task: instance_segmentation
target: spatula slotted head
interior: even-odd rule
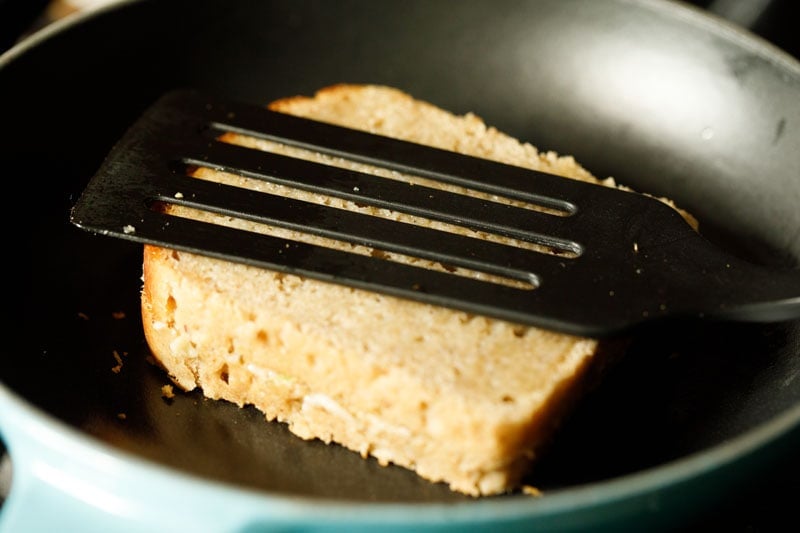
[[[465,311],[584,336],[609,336],[655,318],[670,316],[713,316],[769,320],[800,314],[800,285],[796,273],[769,273],[719,252],[695,232],[676,210],[650,197],[286,115],[256,106],[220,101],[192,91],[174,91],[157,101],[116,145],[73,208],[71,221],[87,231],[178,249],[459,309]],[[197,179],[197,168],[216,176],[235,175],[266,187],[243,187],[240,183]],[[271,152],[239,144],[273,143],[284,148]],[[252,143],[231,144],[229,138],[250,139]]]

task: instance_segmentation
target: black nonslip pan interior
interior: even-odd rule
[[[529,478],[544,496],[512,495],[473,501],[397,468],[381,466],[333,446],[300,441],[253,410],[201,399],[200,393],[161,395],[167,377],[149,362],[139,319],[141,248],[137,244],[92,236],[69,224],[69,208],[125,128],[162,93],[177,87],[192,87],[236,100],[260,103],[342,82],[388,84],[457,113],[475,112],[492,125],[541,148],[572,155],[598,177],[610,176],[636,189],[670,197],[698,217],[705,236],[741,257],[770,266],[793,267],[800,261],[800,67],[795,60],[750,35],[684,5],[660,1],[588,0],[543,1],[394,1],[376,2],[160,0],[124,3],[49,29],[0,58],[0,170],[14,208],[3,210],[6,233],[6,341],[0,363],[3,392],[0,431],[9,449],[16,481],[30,471],[22,446],[34,438],[25,424],[9,426],[16,405],[34,407],[25,414],[48,422],[68,437],[139,465],[140,459],[214,488],[222,501],[234,489],[261,500],[258,524],[310,529],[375,527],[458,529],[468,526],[555,529],[691,524],[757,480],[797,442],[800,415],[800,323],[748,325],[707,324],[647,330],[634,338],[629,354],[565,424],[551,452]],[[29,514],[14,484],[0,513],[0,523]],[[48,472],[71,471],[89,491],[99,481],[87,473],[82,477],[64,456]],[[121,502],[146,498],[119,485],[110,493]],[[275,500],[305,508],[290,519],[275,510]],[[77,498],[60,513],[68,524],[86,504]],[[191,516],[201,525],[206,507],[198,500]],[[153,504],[146,512],[163,518],[173,511]]]

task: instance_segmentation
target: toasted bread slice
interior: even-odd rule
[[[453,490],[476,496],[513,491],[586,387],[591,368],[605,361],[602,343],[366,291],[153,246],[144,247],[142,306],[144,330],[153,355],[177,384],[185,390],[200,388],[206,397],[257,406],[269,419],[285,422],[298,437],[337,443],[383,464],[393,463],[413,470],[430,481],[447,483]],[[488,126],[475,115],[457,116],[394,88],[366,85],[334,85],[312,96],[284,98],[269,105],[276,110],[588,181],[597,180],[571,158],[542,152]],[[206,168],[195,169],[195,177],[277,192],[419,224],[433,222],[302,193]],[[187,214],[249,229],[300,238],[295,233],[213,215]],[[287,152],[293,149],[229,133],[226,141],[260,149]],[[301,157],[365,170],[365,166],[307,152]]]

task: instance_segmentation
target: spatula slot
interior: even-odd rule
[[[392,180],[381,179],[366,173],[293,158],[284,155],[261,152],[223,144],[215,144],[206,148],[202,159],[184,158],[186,164],[206,167],[307,191],[312,193],[339,198],[353,202],[454,224],[511,238],[540,244],[578,253],[580,246],[568,238],[568,226],[561,221],[566,217],[558,217],[449,192]]]
[[[151,203],[151,209],[168,217],[174,217],[242,230],[256,234],[266,235],[298,243],[308,244],[345,252],[360,256],[369,257],[477,280],[522,290],[534,290],[537,285],[537,277],[529,272],[502,269],[475,262],[463,261],[453,256],[443,261],[441,257],[432,258],[422,254],[416,256],[404,254],[393,250],[376,248],[366,243],[359,243],[318,235],[310,232],[257,222],[230,216],[221,219],[216,212],[189,207],[184,204],[157,201]]]
[[[223,167],[210,167],[193,162],[186,165],[186,175],[199,179],[249,190],[255,192],[289,198],[382,219],[431,228],[443,232],[461,235],[566,258],[576,258],[582,249],[578,243],[543,234],[526,231],[507,225],[500,225],[489,220],[478,220],[458,217],[449,211],[458,206],[447,199],[459,193],[447,193],[447,198],[427,193],[427,187],[407,185],[402,182],[388,182],[393,188],[414,187],[411,191],[401,191],[400,195],[370,183],[366,185],[337,184],[335,178],[328,175],[325,168],[319,170],[319,165],[313,165],[319,174],[296,177],[275,176],[267,171],[256,173]],[[428,194],[428,201],[408,201],[408,192],[416,198]],[[368,182],[371,175],[362,174],[358,183]],[[318,175],[320,184],[311,182]],[[485,202],[474,198],[470,203]],[[379,184],[386,180],[376,178]],[[436,206],[436,199],[442,206]]]
[[[421,223],[417,218],[399,215],[390,211],[352,207],[353,203],[292,188],[192,164],[184,167],[187,176],[176,175],[166,176],[160,181],[162,194],[150,199],[150,210],[166,217],[175,216],[212,223],[223,224],[245,230],[403,263],[527,290],[537,287],[539,278],[532,269],[543,264],[541,247],[472,231],[437,223],[433,228]],[[224,222],[215,214],[225,216]]]
[[[219,131],[219,139],[230,142],[230,137],[244,137],[287,145],[303,150],[383,168],[407,175],[414,175],[431,180],[508,198],[567,215],[574,213],[577,208],[561,190],[557,178],[551,175],[471,157],[468,166],[464,166],[467,159],[453,152],[387,137],[381,137],[362,131],[350,130],[343,137],[341,128],[320,122],[314,122],[276,112],[265,111],[259,115],[235,104],[227,104],[228,111],[220,109],[207,124],[211,131]],[[531,175],[537,175],[539,180],[532,180]]]
[[[335,167],[352,169],[374,176],[443,191],[447,191],[500,204],[511,205],[524,209],[546,213],[556,216],[571,216],[576,210],[576,206],[566,202],[556,205],[551,202],[534,203],[527,199],[516,198],[495,193],[491,193],[455,184],[428,176],[408,173],[393,169],[388,165],[379,166],[362,162],[355,158],[342,154],[334,155],[320,150],[312,150],[279,141],[216,130],[220,134],[214,138],[216,141],[270,153],[277,153],[308,161],[313,161]]]

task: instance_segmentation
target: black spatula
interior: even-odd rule
[[[800,271],[768,269],[739,260],[704,240],[673,208],[645,195],[582,182],[273,112],[260,107],[220,101],[192,91],[176,91],[161,98],[138,120],[111,152],[72,210],[71,222],[89,231],[174,248],[367,289],[569,333],[597,337],[613,335],[653,319],[707,317],[726,320],[773,321],[800,317]],[[534,245],[539,249],[469,236],[187,177],[186,166],[202,166],[421,217]],[[366,255],[169,215],[158,205],[180,205],[418,258],[444,266],[436,269],[384,259],[386,254]],[[477,191],[477,196],[445,191],[442,187],[408,183],[217,141],[223,132],[240,133]],[[494,196],[542,206],[540,211],[497,200]],[[486,273],[488,280],[456,274],[457,269]]]

